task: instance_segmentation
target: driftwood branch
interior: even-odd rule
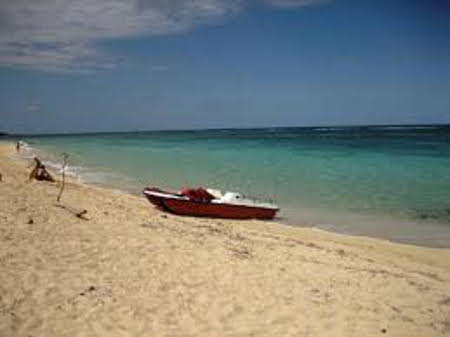
[[[57,204],[56,206],[66,210],[68,211],[77,217],[83,220],[89,220],[85,215],[89,212],[85,209],[81,210],[73,208],[72,207],[60,204]]]
[[[63,193],[65,185],[65,170],[67,163],[68,158],[68,154],[64,153],[63,152],[63,156],[62,173],[62,178],[61,187],[59,193],[57,197],[57,202],[59,203]]]
[[[59,193],[57,197],[57,202],[56,206],[66,210],[68,211],[77,217],[83,220],[88,220],[90,219],[85,216],[89,212],[85,209],[80,210],[67,205],[64,205],[60,203],[61,199],[65,186],[65,172],[68,161],[69,156],[66,152],[62,154],[63,158],[62,170],[61,172],[62,176],[61,185]]]

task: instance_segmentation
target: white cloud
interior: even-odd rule
[[[309,5],[323,0],[75,0],[0,0],[0,65],[27,67],[56,71],[80,71],[85,72],[114,67],[121,61],[103,52],[96,44],[97,41],[113,38],[123,38],[137,36],[172,34],[188,31],[196,25],[222,20],[242,10],[251,1],[262,1],[270,5],[285,8]]]
[[[88,42],[76,41],[64,42],[40,42],[24,41],[22,42],[14,42],[0,43],[0,65],[8,66],[31,67],[49,71],[68,72],[76,72],[87,73],[98,70],[112,68],[120,63],[120,59],[102,53]]]

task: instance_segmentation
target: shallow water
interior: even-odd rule
[[[340,232],[381,237],[403,242],[450,248],[450,126],[418,126],[410,127],[388,126],[375,127],[289,128],[146,132],[28,137],[24,140],[50,161],[59,162],[62,151],[70,154],[70,169],[88,183],[101,184],[137,193],[146,185],[179,188],[186,185],[200,185],[240,192],[266,200],[273,200],[281,206],[280,220],[291,224],[315,226]]]

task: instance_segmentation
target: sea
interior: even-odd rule
[[[403,243],[434,247],[450,247],[450,125],[425,125],[403,126],[308,127],[290,127],[247,129],[225,129],[178,131],[163,131],[27,136],[22,139],[27,144],[30,156],[40,155],[49,166],[60,167],[63,153],[69,154],[68,172],[81,181],[90,184],[104,186],[139,195],[145,186],[156,186],[164,188],[177,189],[187,186],[204,186],[223,190],[236,191],[253,198],[276,203],[282,209],[273,224],[282,223],[294,226],[312,227],[340,233],[381,238]]]

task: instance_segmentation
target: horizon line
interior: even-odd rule
[[[0,130],[0,136],[7,137],[29,137],[52,136],[90,135],[107,134],[145,133],[148,132],[181,132],[204,131],[233,130],[252,130],[275,129],[305,129],[328,128],[347,128],[370,127],[374,128],[379,127],[450,127],[450,122],[448,123],[403,124],[349,124],[345,125],[341,124],[329,125],[299,126],[271,126],[249,127],[221,127],[203,128],[181,129],[162,129],[122,130],[100,131],[83,131],[55,132],[33,133],[11,133]]]

